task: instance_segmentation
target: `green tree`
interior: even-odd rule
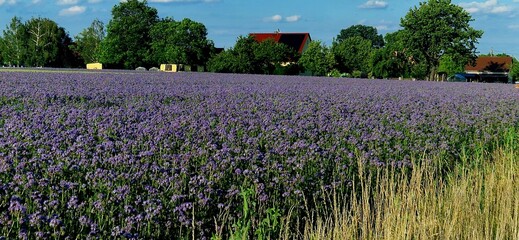
[[[398,69],[398,65],[393,56],[392,52],[389,48],[383,47],[385,48],[375,49],[373,52],[370,59],[371,71],[373,77],[378,78],[388,78],[398,76],[398,74],[394,74],[394,70]]]
[[[375,49],[372,54],[370,59],[370,63],[373,77],[378,78],[392,78],[403,77],[407,74],[408,60],[407,62],[406,50],[404,46],[402,37],[401,30],[393,33],[389,33],[385,35],[385,40],[386,44],[383,48]]]
[[[370,73],[370,57],[372,50],[372,43],[371,41],[359,36],[354,36],[345,39],[340,42],[334,42],[332,46],[332,51],[336,61],[338,70],[345,73],[353,73],[353,71],[359,71],[363,73],[360,75],[366,76],[369,71]]]
[[[255,73],[254,50],[254,46],[257,42],[251,37],[246,37],[240,36],[235,44],[233,48],[226,50],[212,58],[208,63],[208,70],[212,72],[233,73]]]
[[[149,57],[151,50],[151,40],[150,33],[151,29],[158,21],[157,9],[147,6],[147,1],[129,0],[114,6],[112,10],[112,18],[107,26],[107,34],[101,45],[102,50],[100,60],[104,63],[116,67],[123,67],[127,69],[132,69],[141,66],[150,66],[146,61]]]
[[[214,45],[212,41],[207,38],[207,28],[201,23],[196,22],[186,18],[179,22],[177,22],[170,18],[166,18],[154,25],[150,33],[152,42],[151,47],[152,52],[150,61],[156,64],[167,63],[179,63],[193,65],[205,65],[209,57],[214,50]]]
[[[275,42],[274,40],[268,39],[267,40],[254,44],[254,61],[256,66],[259,67],[255,71],[256,73],[271,74],[276,70],[276,65],[279,67],[281,63],[287,63],[291,61],[296,61],[298,57],[297,52],[296,52],[285,44]]]
[[[2,37],[0,37],[0,64],[2,64],[2,66],[5,66],[5,63],[3,59],[4,59],[3,54],[5,46],[4,41]]]
[[[330,49],[324,45],[321,41],[312,41],[309,45],[307,49],[301,56],[298,62],[300,66],[304,68],[307,71],[311,71],[312,75],[319,76],[324,76],[330,72],[333,68],[336,63],[335,62],[334,56]]]
[[[456,73],[463,72],[464,70],[464,66],[467,65],[463,62],[461,62],[452,56],[447,54],[444,54],[440,59],[438,70],[439,73],[443,73],[447,75],[447,77],[452,75]]]
[[[3,32],[3,36],[1,44],[2,54],[3,61],[10,66],[21,66],[24,62],[27,45],[26,39],[28,38],[25,26],[21,21],[21,19],[15,16],[12,19],[10,24],[6,26],[6,28]]]
[[[104,23],[97,19],[95,19],[88,28],[85,29],[81,32],[75,37],[75,45],[71,45],[71,49],[76,52],[82,59],[84,64],[90,63],[99,62],[100,58],[100,47],[103,40],[106,34],[104,26]]]
[[[403,30],[399,30],[385,35],[385,45],[383,48],[375,49],[371,55],[370,64],[372,72],[372,76],[378,78],[416,78],[423,79],[427,74],[424,64],[416,60],[421,58],[420,53],[409,51],[411,50],[405,46],[405,36]]]
[[[450,0],[430,0],[427,2],[421,2],[419,6],[411,9],[401,21],[405,37],[405,45],[415,54],[421,57],[415,57],[419,64],[425,66],[429,80],[436,80],[439,63],[441,58],[444,54],[448,54],[462,62],[468,63],[476,58],[476,45],[483,32],[472,28],[469,23],[473,20],[468,12],[459,6],[452,4]]]
[[[259,43],[251,36],[246,37],[240,36],[234,47],[219,54],[212,58],[208,63],[208,70],[214,72],[239,73],[271,74],[274,73],[277,64],[289,61],[293,61],[297,56],[292,49],[283,44],[274,42],[273,40],[267,40]]]
[[[340,43],[341,42],[351,37],[353,37],[358,36],[371,41],[373,47],[375,48],[379,48],[384,46],[384,40],[382,36],[378,34],[377,29],[371,26],[361,25],[353,25],[348,28],[344,29],[341,30],[335,41]]]
[[[217,54],[211,58],[210,59],[207,64],[207,70],[211,72],[226,73],[237,73],[235,70],[235,65],[234,60],[235,60],[233,51],[229,49],[221,52],[222,53]]]
[[[59,27],[56,35],[58,40],[57,43],[58,51],[57,55],[54,59],[50,61],[49,66],[53,67],[70,68],[75,68],[81,66],[81,62],[79,57],[72,51],[71,46],[75,45],[72,39],[63,27]]]
[[[26,39],[27,47],[27,56],[25,60],[26,64],[30,66],[50,66],[51,63],[55,61],[58,56],[60,47],[60,42],[63,36],[62,32],[65,32],[53,21],[46,18],[33,18],[25,23],[28,38]]]
[[[510,73],[509,71],[510,78],[512,81],[513,82],[519,82],[519,61],[515,58],[513,58],[511,67],[510,68]]]
[[[232,72],[237,73],[254,73],[256,68],[254,60],[254,46],[256,42],[253,38],[249,37],[239,37],[233,49],[230,50],[234,59],[232,62],[233,70]]]

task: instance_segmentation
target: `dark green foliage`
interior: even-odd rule
[[[281,73],[281,63],[295,61],[298,57],[296,53],[287,46],[283,44],[277,43],[271,40],[264,41],[259,43],[251,36],[245,37],[241,36],[238,39],[234,47],[219,54],[212,58],[208,63],[208,70],[212,72],[233,73],[245,73],[266,74]],[[291,73],[295,72],[294,65],[287,69]]]
[[[82,65],[80,60],[76,54],[75,54],[71,48],[71,46],[74,46],[74,43],[71,37],[66,33],[64,28],[59,27],[58,32],[58,40],[57,45],[58,49],[57,56],[50,62],[48,66],[54,67],[76,68]]]
[[[275,65],[284,62],[297,61],[297,57],[295,51],[294,51],[286,45],[284,44],[277,43],[272,40],[267,40],[260,43],[256,43],[253,45],[254,49],[254,56],[256,64],[258,64],[258,69],[256,69],[258,73],[271,74],[275,71]]]
[[[319,41],[314,41],[309,44],[308,49],[304,52],[299,60],[298,64],[306,71],[311,73],[312,75],[317,76],[324,76],[330,72],[335,64],[335,60],[332,51]]]
[[[156,64],[167,63],[178,63],[192,65],[205,65],[210,55],[214,50],[214,45],[212,41],[207,39],[207,29],[203,24],[187,19],[177,22],[170,18],[166,18],[154,25],[150,33],[152,42],[151,43],[151,49],[152,53],[150,57],[150,61]]]
[[[101,61],[107,64],[126,69],[134,69],[140,66],[149,66],[150,64],[146,61],[151,50],[151,41],[150,32],[152,28],[158,21],[157,9],[148,6],[147,1],[129,0],[113,7],[112,12],[112,18],[107,26],[107,35],[102,43]]]
[[[209,60],[207,67],[208,71],[212,72],[225,73],[240,73],[237,70],[239,66],[238,67],[238,62],[236,62],[232,50],[226,50],[218,54]]]
[[[402,36],[401,31],[398,31],[394,33],[390,33],[386,34],[385,38],[387,43],[384,48],[381,48],[374,51],[371,58],[372,74],[375,78],[395,78],[404,76],[406,74],[407,62],[406,54],[405,54],[401,36]]]
[[[378,34],[377,29],[371,26],[359,25],[354,25],[346,29],[342,29],[337,37],[336,42],[342,42],[351,37],[361,37],[367,40],[371,41],[373,47],[378,48],[385,46],[384,45],[384,40],[382,36]]]
[[[387,48],[380,48],[382,49],[374,50],[372,55],[370,59],[371,60],[371,64],[372,76],[376,78],[387,78],[392,77],[395,75],[393,70],[397,69],[397,65],[395,61],[392,61],[392,55],[391,51]]]
[[[337,69],[341,72],[347,73],[351,73],[354,71],[360,71],[366,73],[370,71],[370,56],[373,50],[371,41],[359,36],[355,36],[344,39],[343,41],[333,43],[332,50],[334,56],[337,63]]]
[[[374,50],[371,56],[371,62],[370,64],[372,72],[372,76],[376,78],[400,78],[398,77],[408,78],[412,77],[421,79],[423,77],[417,70],[420,69],[416,60],[420,55],[411,53],[404,43],[404,34],[402,30],[400,30],[393,33],[389,33],[385,35],[385,39],[386,45],[382,48]],[[413,73],[413,68],[417,68],[414,72]]]
[[[289,63],[289,64],[284,66],[280,64],[276,64],[275,67],[273,74],[276,75],[299,75],[300,71],[299,65],[296,63]]]
[[[208,70],[212,72],[229,73],[254,73],[254,52],[253,47],[256,42],[252,37],[246,37],[240,36],[235,44],[234,48],[229,49],[222,52],[211,59],[208,63]]]

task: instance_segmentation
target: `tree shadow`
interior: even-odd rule
[[[508,70],[506,66],[505,67],[505,63],[501,63],[490,61],[490,63],[483,69],[484,71],[495,72],[506,72]]]

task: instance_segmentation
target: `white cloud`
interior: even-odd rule
[[[4,4],[7,4],[12,5],[16,4],[16,0],[0,0],[0,6]]]
[[[511,8],[507,6],[498,6],[494,8],[491,11],[491,13],[501,13],[510,12],[511,10]]]
[[[288,22],[296,22],[300,20],[301,18],[301,16],[299,15],[294,15],[292,16],[287,17],[284,19]]]
[[[272,16],[264,18],[265,21],[268,22],[278,22],[282,20],[284,18],[280,15],[275,15],[273,16]]]
[[[506,26],[510,29],[517,30],[519,29],[519,24],[515,24],[514,25],[510,25]]]
[[[299,15],[295,15],[284,17],[278,14],[272,16],[266,17],[263,20],[266,22],[286,22],[290,23],[299,21],[301,18],[301,16]]]
[[[58,0],[57,3],[59,5],[73,5],[78,3],[78,0]]]
[[[59,14],[61,16],[66,16],[77,15],[82,13],[86,11],[86,7],[82,6],[72,6],[72,7],[65,9],[61,10]]]
[[[498,14],[511,12],[514,9],[511,6],[502,4],[499,3],[498,0],[487,0],[483,2],[476,2],[476,1],[464,3],[460,3],[459,6],[460,6],[470,13],[485,13]]]
[[[379,31],[384,31],[389,30],[389,26],[385,25],[379,25],[374,27]]]
[[[389,4],[385,1],[375,0],[370,0],[365,3],[359,6],[360,8],[375,9],[383,9],[387,7],[388,5]]]

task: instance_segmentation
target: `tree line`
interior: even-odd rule
[[[114,6],[112,10],[112,17],[107,25],[97,19],[93,21],[91,25],[75,36],[75,42],[66,31],[55,22],[47,18],[32,18],[24,23],[19,17],[13,17],[10,23],[6,27],[0,40],[0,61],[5,66],[50,67],[63,67],[67,68],[84,67],[86,63],[99,62],[103,63],[107,68],[134,69],[138,67],[150,67],[157,66],[162,63],[179,63],[195,65],[205,65],[209,58],[213,56],[215,51],[213,42],[207,38],[207,29],[203,24],[187,19],[176,21],[171,18],[160,19],[156,9],[148,6],[146,1],[130,0]]]
[[[91,25],[72,39],[65,30],[53,21],[46,18],[33,18],[24,23],[19,17],[14,17],[6,27],[0,40],[0,62],[9,66],[80,67],[89,62],[101,62],[108,68],[133,69],[137,67],[152,67],[164,63],[177,63],[206,66],[209,71],[216,72],[270,74],[298,74],[305,72],[320,76],[342,76],[376,78],[413,78],[435,80],[442,74],[451,75],[457,72],[462,72],[465,65],[473,63],[477,56],[476,45],[484,32],[471,27],[470,23],[473,19],[469,13],[449,0],[427,0],[412,8],[401,20],[401,29],[383,36],[378,33],[376,28],[363,25],[355,25],[341,30],[330,46],[326,46],[320,41],[313,41],[301,55],[284,44],[271,41],[258,42],[251,36],[240,36],[232,48],[218,52],[212,41],[207,38],[207,29],[203,24],[186,18],[180,21],[167,17],[160,19],[155,8],[148,6],[147,1],[129,0],[115,5],[112,10],[112,17],[106,26],[100,20],[94,20]]]

